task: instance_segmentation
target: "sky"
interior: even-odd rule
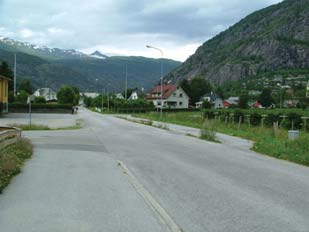
[[[184,61],[195,52],[200,45],[220,32],[226,29],[250,13],[281,1],[277,0],[158,0],[53,0],[49,1],[39,0],[0,0],[0,36],[8,37],[23,42],[29,42],[37,45],[69,49],[75,49],[87,53],[91,53],[96,50],[108,55],[129,55],[159,58],[160,54],[157,50],[146,48],[146,44],[162,49],[164,57],[180,61]]]

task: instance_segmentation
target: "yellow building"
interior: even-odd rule
[[[0,111],[7,113],[8,111],[8,93],[9,81],[10,79],[0,75]]]

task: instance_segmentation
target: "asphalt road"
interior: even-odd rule
[[[241,231],[260,232],[309,232],[309,168],[254,153],[228,144],[215,144],[173,132],[129,122],[125,120],[81,110],[79,117],[83,118],[86,126],[83,130],[69,131],[29,132],[25,134],[32,139],[35,145],[35,155],[26,165],[22,174],[16,177],[0,197],[0,231],[147,231],[169,231],[158,219],[157,213],[148,206],[143,198],[130,183],[127,176],[118,166],[116,161],[121,159],[144,187],[171,217],[178,226],[186,232],[237,232]]]

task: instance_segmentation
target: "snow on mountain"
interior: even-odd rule
[[[88,56],[90,56],[94,58],[101,59],[105,59],[109,57],[105,55],[98,51],[97,51],[93,52],[93,53]]]
[[[59,57],[68,57],[66,56],[79,58],[82,57],[89,57],[89,56],[81,52],[77,51],[73,49],[68,49],[50,48],[46,46],[42,46],[36,45],[26,42],[19,42],[12,39],[1,36],[0,37],[0,42],[7,45],[11,46],[20,51],[28,53],[28,52],[32,53],[32,52],[41,54],[42,55],[52,56]]]

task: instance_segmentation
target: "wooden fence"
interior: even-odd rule
[[[0,150],[16,142],[21,136],[21,132],[22,132],[20,129],[12,127],[0,127]]]

